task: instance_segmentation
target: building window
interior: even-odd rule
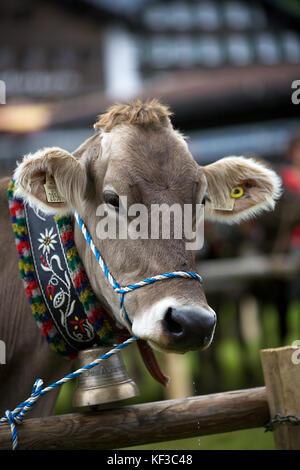
[[[238,34],[234,35],[230,35],[227,40],[227,44],[228,60],[233,64],[239,66],[244,66],[250,64],[252,61],[252,54],[250,46],[248,39],[244,36]]]
[[[199,40],[198,45],[198,49],[199,59],[200,65],[210,67],[216,67],[221,65],[224,59],[224,56],[220,42],[212,36],[202,36]]]
[[[168,15],[169,21],[168,19],[168,24],[172,29],[185,31],[190,29],[192,24],[192,14],[191,10],[189,6],[182,2],[175,2],[170,8]]]
[[[165,30],[168,26],[168,9],[165,7],[161,5],[151,6],[150,8],[145,10],[143,19],[146,25],[146,26],[155,31],[161,31]]]
[[[195,65],[195,58],[193,52],[192,42],[190,38],[189,38],[185,36],[183,37],[178,37],[174,44],[175,49],[177,52],[178,61],[177,62],[179,67],[191,67]]]
[[[161,37],[156,37],[152,40],[151,47],[151,61],[154,67],[163,68],[167,68],[175,64],[177,58],[176,56],[177,52],[174,46],[174,42],[166,37],[160,36]]]
[[[221,23],[220,12],[216,6],[214,2],[204,1],[199,4],[199,5],[195,7],[194,15],[194,22],[195,26],[204,30],[215,30],[221,27]]]
[[[245,29],[251,27],[251,14],[249,9],[247,5],[243,3],[236,1],[229,1],[224,4],[224,15],[225,23],[229,28],[236,29]]]
[[[275,64],[280,62],[280,55],[279,46],[273,34],[269,33],[260,33],[255,37],[255,41],[257,56],[259,61],[265,64],[270,64],[268,65]]]
[[[290,31],[285,31],[287,32],[283,32],[281,36],[282,44],[283,55],[285,60],[292,63],[299,63],[300,61],[300,37],[296,34]]]

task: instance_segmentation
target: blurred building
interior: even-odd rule
[[[7,104],[1,105],[0,124],[0,159],[12,162],[21,155],[44,145],[59,145],[71,151],[91,134],[96,115],[112,102],[136,97],[158,97],[171,106],[175,113],[175,124],[190,136],[190,148],[196,159],[206,162],[227,154],[255,153],[267,158],[280,159],[291,134],[299,125],[299,108],[291,103],[292,81],[300,77],[300,55],[299,10],[293,11],[293,2],[286,1],[200,0],[173,1],[145,0],[27,0],[12,0],[0,3],[0,79],[6,82]]]

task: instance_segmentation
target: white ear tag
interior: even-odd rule
[[[235,199],[231,198],[225,201],[220,204],[214,203],[212,200],[212,207],[214,210],[231,211],[234,209]]]
[[[65,200],[60,194],[57,189],[54,178],[50,175],[46,174],[46,184],[44,184],[45,191],[46,193],[47,201],[53,203],[61,203],[65,202]]]

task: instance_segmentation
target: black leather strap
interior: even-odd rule
[[[59,333],[70,346],[77,350],[87,349],[98,342],[97,335],[93,327],[89,322],[83,306],[77,295],[71,278],[65,253],[57,226],[53,216],[42,213],[28,204],[24,203],[25,213],[29,235],[32,255],[36,274],[44,302]]]

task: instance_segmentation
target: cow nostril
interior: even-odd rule
[[[211,342],[214,332],[216,321],[215,313],[205,308],[191,305],[193,306],[183,306],[178,309],[170,307],[166,310],[162,323],[163,329],[170,342],[169,344],[185,350],[192,349],[197,349],[207,347]]]
[[[168,332],[175,335],[179,335],[183,333],[183,329],[181,325],[173,319],[172,314],[173,309],[170,307],[169,307],[166,313],[163,321],[164,325]]]

